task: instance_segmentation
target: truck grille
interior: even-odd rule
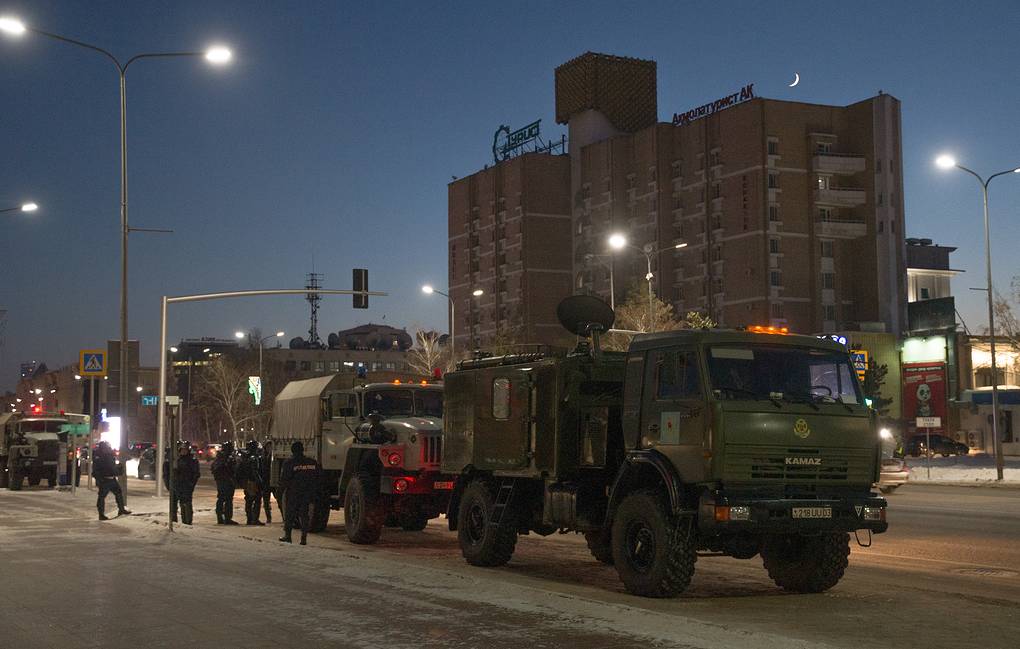
[[[422,461],[424,465],[433,464],[438,465],[441,460],[442,437],[438,436],[430,436],[428,437],[423,437],[422,450]]]
[[[727,446],[724,467],[724,480],[742,482],[826,483],[855,482],[871,482],[873,455],[869,449],[756,447]]]

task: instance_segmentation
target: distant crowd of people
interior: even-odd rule
[[[218,525],[239,525],[233,518],[233,500],[238,487],[244,491],[246,525],[262,526],[273,521],[271,501],[274,497],[283,516],[283,535],[279,541],[292,543],[292,530],[296,527],[301,531],[300,544],[306,545],[310,522],[310,510],[321,488],[321,467],[315,459],[305,456],[302,442],[294,442],[291,446],[291,457],[282,463],[277,488],[271,485],[272,448],[270,442],[262,445],[251,439],[241,452],[237,452],[232,442],[225,442],[210,466],[217,490],[215,512]],[[171,520],[193,525],[193,494],[200,476],[200,466],[190,442],[180,441],[172,466],[169,450],[163,463],[163,481],[170,494]],[[101,442],[95,451],[93,472],[99,491],[97,506],[100,521],[109,520],[105,515],[105,500],[110,493],[114,495],[120,516],[128,514],[118,479],[124,468],[107,442]],[[265,524],[261,520],[261,512],[265,511]]]

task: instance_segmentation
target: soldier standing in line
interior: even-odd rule
[[[170,492],[171,506],[171,519],[177,523],[178,506],[180,510],[181,520],[185,525],[192,525],[193,515],[193,493],[200,476],[200,467],[198,461],[193,455],[191,444],[183,440],[178,443],[178,455],[174,468],[174,483],[170,485],[169,472],[170,468],[169,457],[163,462],[163,476],[164,484]]]
[[[265,525],[259,520],[262,497],[262,488],[261,453],[256,440],[252,439],[248,443],[239,463],[237,477],[238,483],[243,490],[245,499],[246,525]]]
[[[259,466],[261,474],[262,492],[262,505],[265,511],[267,524],[272,523],[271,510],[272,512],[271,499],[274,490],[271,485],[272,449],[272,442],[267,439],[263,444],[261,461]],[[280,506],[280,497],[277,493],[277,505]]]
[[[217,490],[216,512],[217,518],[217,524],[230,525],[237,525],[238,523],[232,519],[233,509],[233,501],[236,485],[237,461],[235,457],[233,442],[227,441],[222,446],[211,466],[211,471],[216,482]]]
[[[295,521],[299,524],[301,531],[300,545],[307,545],[307,534],[310,524],[309,509],[320,489],[321,468],[316,459],[304,456],[304,446],[299,440],[291,445],[292,456],[283,463],[280,478],[280,489],[284,495],[285,514],[284,519],[284,536],[279,539],[281,542],[292,543],[291,531]]]
[[[109,443],[101,440],[94,454],[93,463],[93,475],[97,483],[98,489],[97,507],[99,521],[109,520],[105,515],[105,501],[108,494],[113,492],[118,508],[118,515],[127,515],[131,513],[125,506],[123,494],[117,478],[124,472],[124,465],[118,461]]]

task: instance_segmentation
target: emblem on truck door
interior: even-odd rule
[[[798,418],[795,423],[793,429],[794,434],[802,439],[806,439],[811,434],[810,427],[804,418]]]

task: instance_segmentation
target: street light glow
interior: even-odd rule
[[[623,248],[627,245],[627,241],[626,237],[622,234],[618,233],[614,233],[608,238],[608,243],[611,248],[615,250],[619,250]]]
[[[136,392],[140,392],[139,393],[143,391],[143,387],[141,386],[137,386],[136,388]]]
[[[942,154],[936,158],[935,162],[937,166],[943,169],[950,169],[956,166],[956,162],[955,158],[950,155],[946,154]]]
[[[29,202],[21,205],[21,211],[26,212],[34,212],[38,210],[38,205],[33,202]]]
[[[213,46],[208,49],[205,54],[205,57],[207,61],[213,64],[220,65],[228,63],[232,58],[232,54],[231,50],[223,46]]]
[[[285,336],[285,332],[283,331],[279,331],[275,333],[276,337],[280,337],[281,338]]]
[[[423,287],[422,285],[422,292],[430,295],[434,293],[434,289],[432,286],[428,285],[424,285]]]
[[[680,243],[675,245],[675,249],[681,249],[687,247],[688,245],[685,241],[684,243]]]
[[[24,23],[13,17],[6,16],[4,17],[0,17],[0,30],[8,34],[17,36],[23,34],[26,30]]]
[[[168,350],[172,353],[176,353],[178,352],[178,348],[175,346],[171,346]]]
[[[245,337],[245,333],[241,331],[236,331],[234,336],[238,339],[242,339]]]
[[[485,290],[481,289],[475,289],[472,293],[473,296],[478,297],[483,295]]]

